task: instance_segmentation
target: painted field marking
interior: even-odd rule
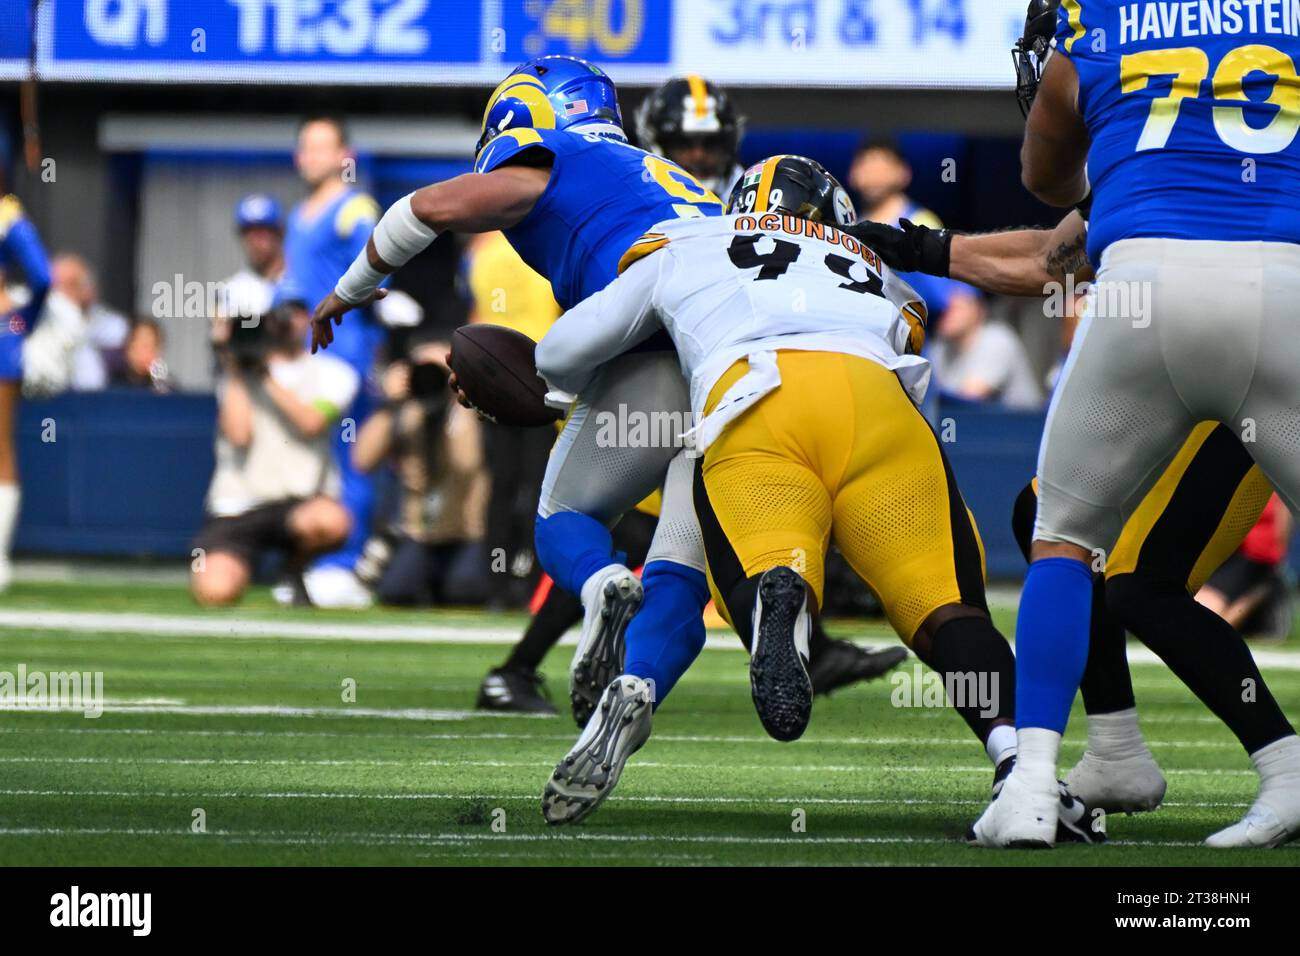
[[[515,644],[522,633],[518,628],[487,627],[479,629],[433,623],[419,624],[352,623],[336,621],[309,622],[221,615],[208,617],[129,612],[62,611],[47,610],[0,610],[0,628],[88,632],[92,633],[153,634],[244,639],[287,639],[402,642],[429,644]],[[1284,670],[1300,670],[1300,654],[1274,650],[1254,650],[1254,658],[1262,667]],[[706,648],[740,651],[744,649],[734,636],[715,632],[706,639]],[[1142,647],[1129,647],[1129,662],[1160,665],[1159,657]],[[576,644],[576,633],[572,632],[560,642],[567,645]],[[895,646],[896,642],[886,641],[863,645],[874,647]]]

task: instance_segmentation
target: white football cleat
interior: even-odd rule
[[[1300,837],[1300,738],[1289,736],[1266,746],[1251,756],[1260,773],[1261,781],[1258,797],[1243,818],[1236,823],[1211,835],[1205,841],[1207,846],[1215,848],[1242,848],[1277,847]]]
[[[580,822],[597,809],[613,790],[629,757],[642,747],[650,735],[653,710],[652,690],[649,683],[639,677],[624,675],[615,679],[606,689],[586,727],[573,747],[558,765],[544,788],[542,800],[543,815],[548,823],[554,825]]]
[[[1166,792],[1167,784],[1153,756],[1144,746],[1143,753],[1115,759],[1101,757],[1088,749],[1069,773],[1064,782],[1069,792],[1079,798],[1091,809],[1100,809],[1108,813],[1135,813],[1155,810],[1161,803]]]
[[[1293,797],[1291,801],[1291,810],[1285,821],[1272,806],[1261,797],[1251,807],[1242,820],[1209,836],[1205,841],[1206,846],[1213,848],[1268,848],[1280,846],[1300,836],[1300,802]]]
[[[593,575],[583,586],[584,617],[582,631],[570,668],[570,698],[574,717],[579,727],[587,726],[597,701],[614,677],[623,671],[626,628],[642,603],[643,592],[640,580],[625,566],[614,564]]]
[[[1048,778],[1044,786],[1034,786],[1017,767],[1006,778],[990,804],[968,833],[968,842],[991,848],[1041,849],[1054,847],[1061,804],[1061,796],[1058,781]]]
[[[303,585],[309,599],[314,606],[322,608],[345,608],[360,609],[370,607],[373,603],[373,595],[361,582],[352,570],[337,565],[307,570],[303,575]]]

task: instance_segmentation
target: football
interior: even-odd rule
[[[534,358],[535,342],[527,336],[509,327],[486,324],[471,324],[455,330],[449,362],[461,389],[474,407],[500,424],[511,426],[532,427],[550,424],[562,417],[561,412],[545,404],[546,384],[537,373]]]

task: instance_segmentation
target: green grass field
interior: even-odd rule
[[[577,734],[570,718],[487,716],[471,710],[485,669],[501,660],[523,617],[465,612],[287,612],[274,607],[262,591],[229,613],[198,613],[179,585],[18,584],[0,603],[0,671],[102,671],[107,707],[97,720],[69,712],[0,712],[0,863],[37,865],[409,864],[1094,865],[1298,865],[1300,850],[1210,852],[1197,843],[1240,815],[1254,796],[1255,779],[1236,741],[1161,666],[1135,663],[1134,678],[1147,737],[1170,782],[1166,805],[1154,814],[1109,819],[1110,845],[1039,853],[982,851],[964,846],[961,834],[985,804],[991,774],[983,751],[947,709],[893,707],[889,682],[858,686],[818,703],[806,738],[786,746],[765,738],[751,707],[743,652],[708,648],[660,712],[651,742],[631,761],[616,794],[585,825],[551,830],[541,820],[539,795],[548,773]],[[1287,713],[1300,715],[1300,658],[1273,648],[1263,669]],[[563,702],[569,648],[561,647],[546,661],[551,694]],[[1083,751],[1083,713],[1077,708],[1064,751],[1068,761]],[[884,641],[884,628],[840,624],[837,633]],[[346,682],[355,681],[355,702],[343,701]]]

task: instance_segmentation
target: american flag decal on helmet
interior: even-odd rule
[[[586,99],[576,99],[563,104],[566,116],[570,116],[588,111],[588,104]]]

